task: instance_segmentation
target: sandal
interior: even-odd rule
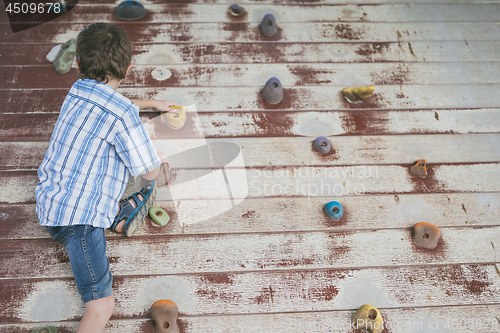
[[[117,232],[116,228],[123,219],[127,219],[123,228],[123,234],[127,237],[131,237],[132,235],[143,222],[148,215],[149,208],[151,208],[156,195],[156,180],[146,182],[141,190],[124,199],[120,200],[120,208],[118,213],[115,218],[113,223],[110,227],[112,231]],[[136,206],[135,209],[129,201],[130,199],[134,200]],[[143,196],[143,201],[138,197],[138,193]]]

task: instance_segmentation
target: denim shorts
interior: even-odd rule
[[[89,301],[98,299],[113,295],[112,286],[112,276],[109,269],[109,261],[106,255],[106,240],[103,228],[98,228],[87,225],[73,225],[75,226],[53,227],[47,227],[47,229],[55,241],[65,246],[78,289],[84,303]]]

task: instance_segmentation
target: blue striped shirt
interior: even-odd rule
[[[48,226],[91,225],[96,227],[109,228],[118,210],[118,201],[124,194],[130,175],[136,176],[145,174],[157,168],[161,162],[154,147],[139,118],[139,108],[131,101],[107,85],[93,80],[86,79],[75,82],[64,101],[46,153],[37,173],[40,181],[36,187],[36,211],[41,225]]]

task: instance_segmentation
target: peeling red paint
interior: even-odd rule
[[[364,31],[358,29],[354,30],[349,24],[336,24],[334,29],[337,38],[351,41],[354,40],[359,40],[363,37]]]
[[[322,74],[334,75],[336,73],[333,71],[321,70],[317,69],[312,66],[308,65],[288,65],[287,67],[293,75],[297,76],[297,80],[294,84],[298,86],[311,85],[318,85],[331,83],[331,80],[319,79],[317,75]]]

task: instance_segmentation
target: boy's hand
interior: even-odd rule
[[[177,111],[177,109],[170,108],[170,106],[174,106],[176,104],[174,103],[169,101],[161,100],[154,100],[153,107],[154,109],[158,111],[173,112]]]

